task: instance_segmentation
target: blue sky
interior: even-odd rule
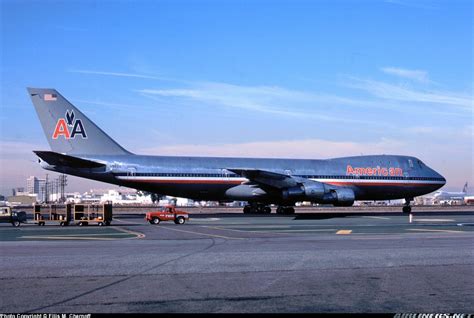
[[[474,185],[473,168],[473,1],[240,1],[1,1],[1,34],[0,193],[8,194],[10,187],[23,185],[29,174],[45,175],[34,163],[33,149],[49,149],[25,89],[26,86],[56,88],[127,149],[138,153],[158,154],[314,158],[381,153],[407,154],[417,156],[448,178],[447,188],[459,190],[466,180]],[[73,178],[69,190],[85,190],[91,187],[106,187]]]

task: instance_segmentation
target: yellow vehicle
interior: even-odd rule
[[[35,223],[39,226],[44,226],[46,223],[51,224],[58,224],[61,226],[65,226],[69,225],[71,221],[71,217],[72,205],[70,204],[65,205],[53,204],[48,205],[46,204],[41,205],[36,203],[34,206],[34,214],[33,218]]]
[[[112,218],[112,204],[108,203],[106,204],[74,204],[73,208],[74,212],[73,215],[75,223],[80,226],[83,226],[91,224],[96,224],[100,226],[107,226],[111,224]]]

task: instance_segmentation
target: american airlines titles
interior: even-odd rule
[[[373,167],[352,167],[351,165],[347,165],[346,170],[346,175],[352,175],[375,176],[403,176],[403,169],[394,167],[379,167],[381,166]]]

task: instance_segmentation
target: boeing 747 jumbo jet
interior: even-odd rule
[[[244,213],[271,213],[270,203],[279,205],[276,212],[282,214],[293,214],[295,202],[303,201],[340,206],[352,206],[355,200],[378,200],[405,199],[404,212],[411,212],[410,203],[414,197],[432,192],[445,185],[446,179],[415,157],[396,155],[377,155],[337,158],[325,160],[195,157],[159,156],[136,155],[124,149],[54,89],[27,88],[52,151],[34,151],[42,167],[48,170],[166,195],[201,200],[222,201],[247,201],[248,205],[244,207]]]

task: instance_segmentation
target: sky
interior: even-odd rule
[[[155,155],[176,155],[311,158],[320,159],[343,156],[377,154],[396,154],[416,156],[447,178],[446,189],[459,191],[467,180],[474,187],[473,157],[474,141],[473,99],[474,95],[473,25],[474,5],[472,1],[407,1],[403,0],[369,1],[266,1],[260,0],[192,1],[21,1],[1,0],[0,162],[0,194],[10,195],[13,187],[25,187],[28,175],[44,176],[47,172],[38,166],[32,150],[50,150],[25,87],[55,88],[125,148],[135,153]],[[106,184],[70,177],[67,191],[85,191],[91,188],[112,188]]]

